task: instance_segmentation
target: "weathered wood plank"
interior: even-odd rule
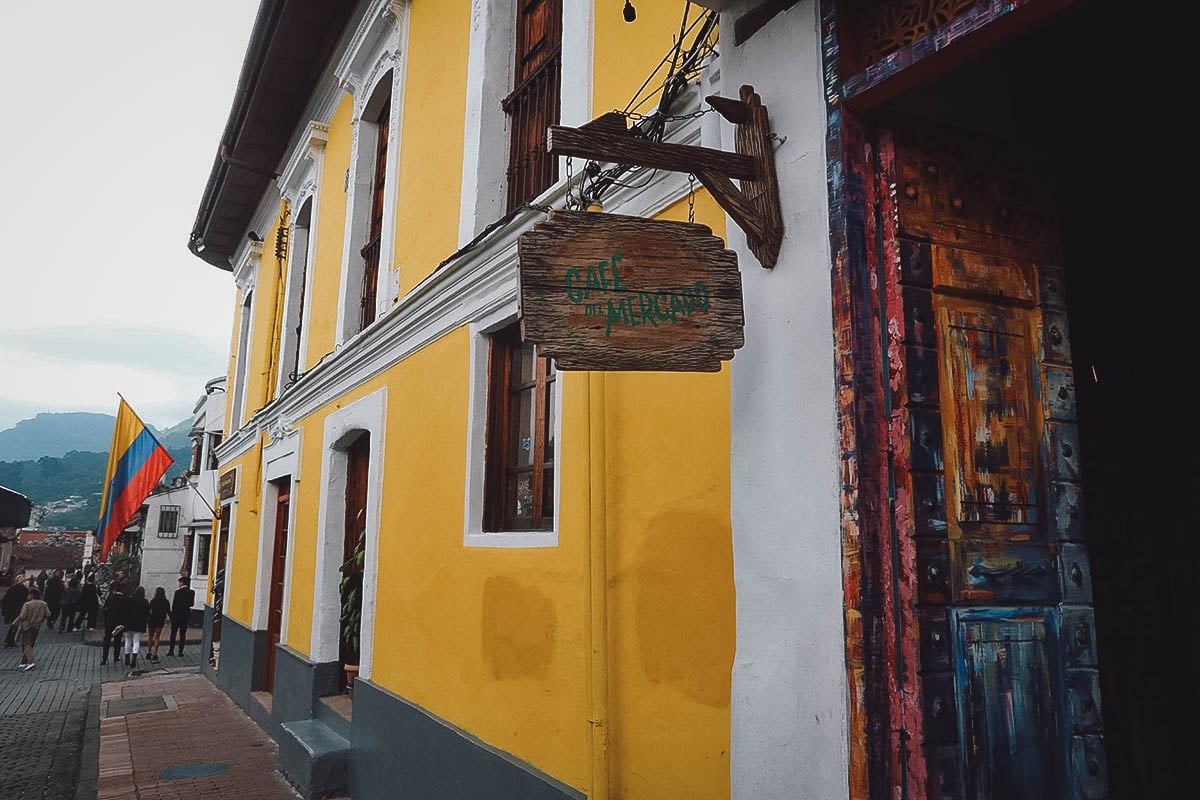
[[[756,176],[755,162],[751,157],[710,148],[670,143],[657,143],[625,134],[593,129],[589,130],[560,126],[550,126],[547,135],[547,150],[554,155],[579,157],[631,166],[638,166],[687,173],[706,170],[741,180],[754,180]]]
[[[559,370],[717,371],[744,344],[742,294],[736,256],[706,226],[608,214],[556,211],[519,240],[519,271],[523,337],[537,344],[541,354],[555,359]]]

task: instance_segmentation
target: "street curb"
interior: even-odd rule
[[[80,753],[80,766],[73,800],[96,800],[98,787],[100,736],[100,716],[101,698],[100,683],[96,683],[89,689],[88,708],[83,740]]]

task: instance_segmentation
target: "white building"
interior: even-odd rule
[[[214,450],[221,443],[225,408],[225,376],[206,382],[205,393],[196,402],[191,432],[192,456],[185,475],[174,478],[166,487],[157,490],[146,499],[146,523],[143,535],[141,581],[149,596],[161,585],[171,597],[182,574],[192,576],[194,586],[203,586],[207,581],[217,471]],[[198,593],[195,608],[203,609],[202,593]]]

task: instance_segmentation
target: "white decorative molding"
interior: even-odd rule
[[[235,254],[233,274],[235,285],[244,294],[254,291],[257,282],[263,249],[263,242],[246,239]]]
[[[339,627],[340,611],[339,568],[343,560],[348,447],[362,431],[370,435],[366,520],[366,538],[360,644],[360,677],[369,678],[372,664],[379,557],[379,541],[386,426],[387,389],[384,387],[328,415],[325,420],[322,459],[314,581],[313,621],[309,652],[311,660],[318,663],[337,661],[339,653]]]
[[[492,221],[506,213],[509,139],[509,120],[498,99],[506,96],[512,87],[515,40],[516,0],[472,0],[467,70],[463,157],[458,239],[460,246],[472,240]]]
[[[342,56],[337,63],[333,73],[341,87],[357,97],[361,92],[367,63],[373,63],[384,46],[383,40],[394,30],[399,17],[394,6],[398,5],[407,6],[407,3],[396,3],[392,0],[372,0],[342,50]]]
[[[408,24],[408,2],[373,0],[370,9],[358,26],[335,70],[342,86],[353,95],[354,105],[347,205],[335,339],[339,344],[357,332],[359,320],[358,289],[362,283],[361,249],[367,238],[372,197],[375,146],[378,127],[372,122],[386,94],[390,98],[386,171],[378,273],[376,277],[376,318],[382,315],[392,302],[387,277],[393,266],[395,245],[396,207],[405,86],[403,60],[407,48]],[[385,87],[380,84],[391,74],[391,83]]]
[[[266,426],[266,431],[268,436],[271,440],[271,444],[264,447],[264,460],[269,450],[295,433],[289,420],[285,417],[281,415],[275,417],[268,422]],[[273,478],[267,477],[267,481]]]
[[[292,205],[298,205],[298,199],[306,193],[305,188],[315,182],[314,173],[319,171],[320,165],[329,136],[329,125],[315,121],[309,121],[296,145],[292,149],[287,161],[276,182],[282,196]]]

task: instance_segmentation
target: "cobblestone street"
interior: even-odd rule
[[[20,647],[0,647],[0,796],[6,800],[75,800],[95,795],[95,773],[97,756],[101,683],[126,679],[130,671],[120,662],[100,666],[101,648],[84,642],[95,635],[42,630],[35,648],[35,668],[27,672],[16,669],[20,659]],[[199,646],[190,642],[184,658],[162,656],[158,663],[139,662],[139,667],[152,673],[160,670],[197,669],[200,662]],[[89,750],[85,742],[92,727],[95,741]],[[198,637],[199,631],[192,630],[192,637]]]

